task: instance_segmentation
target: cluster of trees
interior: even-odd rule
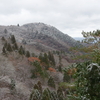
[[[85,39],[82,41],[85,43],[91,43],[99,45],[97,44],[100,43],[100,30],[97,30],[95,31],[90,32],[92,31],[88,32],[86,32],[82,31],[82,34]]]
[[[44,68],[43,70],[43,68],[38,61],[36,61],[32,63],[35,68],[31,70],[32,76],[31,74],[31,78],[37,78],[39,76],[43,78],[43,79],[48,77],[48,74]]]
[[[56,63],[54,55],[55,54],[51,51],[47,52],[49,53],[40,53],[39,58],[40,59],[43,66],[45,66],[46,70],[47,69],[52,66],[54,69],[56,67]],[[58,69],[61,73],[62,71],[62,67],[61,69],[62,65],[62,58],[60,54],[58,56],[59,60],[59,64]]]
[[[99,100],[100,98],[100,65],[99,65],[96,63],[89,62],[85,62],[80,64],[79,65],[78,63],[76,67],[78,72],[74,75],[74,76],[76,80],[76,86],[77,88],[75,92],[76,92],[77,96],[75,96],[75,98],[79,98],[79,100],[83,100],[83,98],[85,98],[84,100],[89,100],[87,99],[92,100]]]
[[[39,58],[41,61],[41,62],[45,67],[47,70],[49,67],[50,66],[55,66],[56,65],[55,60],[53,53],[49,51],[47,55],[47,53],[41,54],[43,53],[40,53]]]
[[[72,92],[68,94],[66,98],[65,95],[63,93],[66,89],[63,92],[62,88],[58,88],[58,90],[56,91],[51,91],[48,89],[44,89],[44,90],[40,88],[40,91],[39,88],[34,88],[31,94],[30,99],[31,100],[68,100],[99,100],[100,98],[100,30],[96,30],[98,31],[88,32],[82,32],[82,33],[85,38],[84,42],[86,43],[90,43],[91,44],[88,48],[86,47],[79,50],[84,54],[81,57],[84,55],[86,55],[81,59],[84,59],[83,62],[81,62],[74,64],[67,70],[64,70],[64,73],[63,82],[68,83],[68,82],[70,83],[73,76],[75,84],[74,85],[74,90],[69,92]],[[51,52],[47,53],[49,54],[43,53],[45,54],[40,54],[39,59],[40,57],[41,62],[44,62],[46,66],[55,65],[55,62],[53,61],[53,57]],[[52,77],[49,77],[48,82],[48,86],[55,88],[56,86],[54,81]],[[73,73],[75,74],[69,75],[69,69],[71,69],[73,68],[77,70],[74,72]],[[59,55],[59,60],[60,62],[61,58]],[[60,91],[59,93],[57,92]],[[41,70],[42,72],[42,69]]]
[[[30,99],[28,100],[65,100],[65,98],[63,92],[61,88],[58,88],[57,91],[51,91],[47,88],[43,90],[40,82],[36,83],[38,84],[35,84],[32,92],[30,96]]]
[[[65,56],[66,52],[64,51],[56,51],[58,50],[54,51],[51,53],[59,55],[64,54]]]
[[[69,49],[74,52],[73,53],[76,55],[72,57],[74,58],[73,59],[78,62],[80,61],[83,62],[89,60],[93,60],[93,56],[92,58],[91,55],[94,51],[94,49],[100,49],[100,30],[98,30],[94,31],[86,32],[82,31],[82,34],[84,38],[82,41],[82,44],[83,42],[85,46],[81,47],[82,48],[76,47]]]
[[[26,57],[30,57],[30,52],[29,51],[25,51],[25,49],[21,44],[20,48],[17,43],[14,35],[11,35],[10,39],[9,37],[10,41],[8,41],[3,37],[2,36],[2,40],[4,44],[4,45],[2,49],[2,53],[5,55],[6,55],[11,52],[15,51],[19,53],[21,55],[25,55]]]
[[[92,44],[88,47],[85,47],[80,49],[75,48],[73,49],[77,51],[79,49],[83,55],[81,55],[81,58],[84,59],[82,63],[77,63],[71,66],[70,68],[75,68],[76,70],[75,74],[71,75],[69,75],[68,70],[64,70],[64,73],[63,82],[70,82],[73,76],[75,79],[75,89],[68,97],[67,95],[67,100],[69,97],[69,100],[99,100],[100,98],[100,30],[96,30],[98,31],[89,32],[85,32],[83,31],[82,33],[85,38],[84,41],[85,43],[89,43]],[[48,79],[47,83],[49,87],[56,88],[56,85],[54,79],[48,74],[46,70],[51,66],[55,68],[56,64],[54,56],[54,54],[58,54],[59,56],[59,66],[58,70],[62,72],[61,65],[61,59],[60,52],[56,51],[56,52],[40,53],[39,58],[41,62],[35,62],[32,64],[36,67],[30,72],[32,72],[32,76],[30,77],[34,78],[38,77],[38,76],[43,78],[47,78]],[[34,85],[34,88],[30,96],[30,100],[66,100],[66,98],[63,92],[62,88],[58,87],[57,91],[51,91],[47,88],[48,89],[42,89],[41,82],[38,82],[38,83]],[[10,40],[10,42],[6,42],[8,41],[3,37],[2,36],[2,41],[4,41],[4,45],[2,50],[3,54],[6,54],[11,52],[16,51],[21,55],[25,55],[26,57],[30,57],[31,55],[29,51],[25,51],[25,47],[24,49],[23,46],[21,46],[19,47],[16,42],[14,35],[11,35]],[[5,29],[5,33],[7,33],[6,31]],[[33,55],[34,57],[34,54]]]
[[[12,51],[18,50],[18,46],[16,42],[14,35],[11,35],[11,37],[10,37],[10,42],[7,42],[7,40],[4,37],[2,37],[2,41],[4,42],[4,45],[2,50],[3,54],[7,54],[7,52],[12,52]],[[11,42],[11,43],[10,43]]]
[[[73,94],[68,97],[72,100],[99,100],[100,98],[100,30],[95,30],[97,31],[89,32],[85,32],[83,31],[82,33],[85,39],[84,38],[84,42],[90,44],[91,46],[91,50],[88,51],[88,49],[86,53],[90,55],[85,56],[84,60],[85,59],[87,59],[82,62],[78,63],[77,63],[71,66],[72,67],[77,69],[76,73],[72,76],[75,78],[75,83],[76,89]],[[87,56],[90,56],[90,58],[87,58]],[[85,51],[85,50],[86,49],[82,50]]]
[[[33,78],[33,79],[38,77],[42,77],[40,78],[45,79],[45,77],[48,81],[48,84],[47,82],[48,86],[49,86],[53,88],[55,88],[56,87],[55,82],[52,76],[49,75],[49,73],[47,73],[47,70],[41,66],[39,62],[37,61],[36,60],[33,64],[35,68],[31,70],[32,76],[31,74],[31,78]]]

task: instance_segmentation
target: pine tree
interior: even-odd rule
[[[45,77],[44,71],[43,70],[39,62],[37,61],[36,60],[33,64],[35,67],[36,72],[43,78]]]
[[[48,81],[48,86],[55,88],[55,83],[53,78],[51,76]]]
[[[43,62],[43,54],[41,53],[40,52],[39,57],[40,61]]]
[[[30,57],[30,52],[28,51],[26,51],[26,57]]]
[[[62,72],[62,65],[59,65],[58,68],[59,72]]]
[[[51,62],[51,64],[55,66],[55,61],[54,56],[49,50],[48,55],[48,57]]]
[[[56,91],[52,91],[51,94],[51,100],[60,100],[57,95]]]
[[[6,54],[5,46],[4,48],[3,46],[2,53],[5,54]]]
[[[41,56],[41,60],[43,61],[40,61],[44,63],[44,66],[47,70],[49,67],[49,63],[48,56],[45,52],[44,55]]]
[[[9,42],[7,45],[7,51],[12,52],[12,48]]]
[[[55,91],[51,91],[47,88],[45,89],[41,92],[40,92],[38,83],[34,85],[34,88],[30,96],[30,99],[28,100],[66,100],[63,94],[63,92],[61,88],[58,88],[57,92]]]
[[[8,33],[7,29],[4,29],[4,33],[7,34]]]
[[[18,46],[17,43],[14,43],[14,49],[17,50],[18,50]]]
[[[8,42],[7,44],[7,40],[6,42],[5,40],[4,47],[7,48]]]
[[[5,38],[3,37],[0,39],[3,41],[5,41]]]
[[[31,70],[31,75],[32,73],[31,78],[33,79],[37,77],[35,69],[33,70]]]
[[[51,56],[51,52],[49,50],[48,55],[48,57],[51,62],[52,57]]]
[[[24,45],[28,43],[25,42],[27,41],[23,39],[22,42]]]
[[[39,89],[38,89],[41,94],[42,92],[42,86],[40,81],[39,80],[37,84]]]
[[[39,88],[37,84],[36,84],[33,86],[35,87],[33,88],[38,90]]]
[[[19,24],[16,25],[19,27]]]
[[[16,43],[16,40],[14,35],[11,35],[11,40],[12,44]]]
[[[51,100],[50,97],[50,91],[47,91],[50,89],[45,89],[43,92],[42,100]]]
[[[30,54],[33,56],[31,57],[35,57],[35,53]]]
[[[30,97],[30,99],[28,100],[41,100],[42,96],[40,92],[36,89],[34,89],[31,94]]]
[[[61,73],[62,71],[62,62],[61,55],[59,55],[59,64],[58,69]]]
[[[44,62],[48,65],[49,65],[48,56],[45,52],[44,54]]]
[[[65,82],[69,82],[71,78],[71,75],[70,77],[66,71],[64,73],[63,81]]]
[[[53,53],[52,55],[52,62],[55,67],[55,61]]]
[[[57,93],[59,100],[63,100],[64,94],[63,96],[63,91],[61,87],[58,87]]]
[[[24,55],[25,53],[25,51],[23,47],[21,45],[18,51],[20,53],[18,54]]]

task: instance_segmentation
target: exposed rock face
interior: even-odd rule
[[[39,45],[43,46],[41,45],[45,46],[43,48],[49,49],[54,50],[52,49],[57,50],[68,51],[68,47],[69,48],[73,46],[80,46],[80,44],[72,38],[66,34],[65,34],[61,32],[57,29],[52,26],[41,23],[29,23],[31,24],[26,24],[22,26],[0,26],[0,34],[1,36],[5,35],[3,36],[8,36],[12,34],[14,34],[18,41],[23,42],[24,40],[24,44],[26,42],[28,44]]]

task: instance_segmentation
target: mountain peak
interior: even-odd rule
[[[46,28],[46,26],[49,27],[53,27],[53,26],[46,24],[45,24],[41,22],[37,22],[35,23],[29,23],[22,25],[25,27],[30,27],[34,26],[37,27],[35,26],[40,27],[38,26],[43,27],[45,26]]]
[[[2,27],[0,27],[0,32],[4,34],[4,29],[7,29],[7,34],[14,34],[17,39],[17,40],[21,42],[24,39],[25,40],[27,44],[32,44],[36,43],[40,44],[40,45],[50,49],[50,48],[53,49],[57,50],[68,51],[69,48],[75,46],[79,46],[80,44],[75,40],[71,37],[66,34],[63,33],[56,28],[50,25],[49,25],[42,23],[38,22],[40,23],[31,23],[25,24],[22,26],[17,26],[11,27],[13,26],[6,27],[8,26]]]

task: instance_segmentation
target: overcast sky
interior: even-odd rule
[[[100,29],[100,0],[0,0],[0,25],[15,25],[19,24],[22,25],[27,23],[42,22],[46,24],[48,24],[57,28],[64,33],[69,35],[73,37],[82,37],[81,33],[83,29],[85,31],[90,31],[98,29]]]

